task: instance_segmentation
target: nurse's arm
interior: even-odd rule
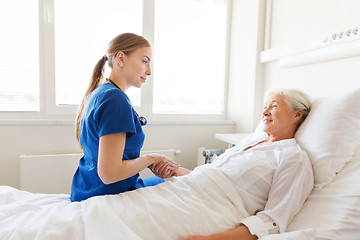
[[[98,174],[100,178],[104,184],[108,184],[116,182],[122,180],[126,179],[136,174],[147,167],[152,164],[156,164],[162,161],[166,161],[168,160],[165,156],[159,155],[148,155],[134,159],[130,161],[126,160],[122,160],[125,146],[126,137],[126,133],[115,133],[100,137],[99,145],[98,164]]]

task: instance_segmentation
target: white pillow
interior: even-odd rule
[[[313,102],[311,111],[307,118],[298,130],[295,136],[299,144],[307,153],[312,163],[315,177],[314,189],[320,189],[333,181],[337,173],[342,170],[346,162],[350,161],[353,155],[355,150],[360,144],[360,88],[350,92],[336,96],[319,99]]]

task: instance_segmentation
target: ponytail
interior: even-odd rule
[[[105,64],[108,59],[106,55],[104,55],[97,63],[93,71],[90,83],[84,97],[83,98],[78,111],[76,118],[75,125],[76,133],[76,137],[79,143],[80,143],[80,126],[82,117],[85,107],[88,98],[95,89],[101,84],[101,80],[103,79],[104,69]]]
[[[76,137],[80,144],[80,127],[82,118],[86,107],[87,101],[91,94],[101,83],[103,78],[104,72],[104,67],[107,60],[108,64],[111,69],[113,68],[114,59],[116,58],[116,54],[120,51],[124,52],[127,55],[131,54],[132,52],[141,47],[150,47],[150,43],[143,37],[132,33],[124,33],[117,36],[111,41],[109,45],[106,54],[98,62],[94,68],[89,86],[82,101],[77,114],[75,125]]]

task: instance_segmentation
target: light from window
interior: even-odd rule
[[[153,113],[160,113],[208,114],[218,114],[223,112],[224,104],[224,95],[225,73],[227,30],[227,0],[155,0],[155,7],[154,59],[154,66]]]
[[[39,48],[38,37],[39,33],[38,28],[38,0],[2,0],[0,3],[0,30],[1,28],[0,52],[0,111],[39,111]]]
[[[92,72],[97,62],[106,52],[108,43],[117,35],[124,32],[132,32],[141,35],[142,31],[142,24],[143,4],[142,0],[106,0],[102,1],[94,0],[55,0],[54,4],[55,14],[55,67],[56,89],[56,105],[75,105],[79,104],[88,86]],[[140,92],[132,90],[128,94],[134,106],[140,106]]]

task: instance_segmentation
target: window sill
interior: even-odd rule
[[[235,125],[236,122],[232,120],[154,120],[156,121],[151,121],[147,124],[150,125]]]
[[[54,119],[0,119],[0,126],[8,125],[9,126],[24,126],[31,125],[29,126],[39,125],[43,126],[50,125],[58,125],[63,126],[72,125],[72,127],[75,123],[74,120]]]
[[[58,119],[0,119],[0,126],[25,126],[30,125],[28,126],[40,125],[45,126],[43,125],[66,126],[72,126],[75,124],[74,120]],[[232,120],[164,120],[166,121],[159,120],[153,121],[155,120],[148,122],[148,125],[235,125],[236,122]]]

